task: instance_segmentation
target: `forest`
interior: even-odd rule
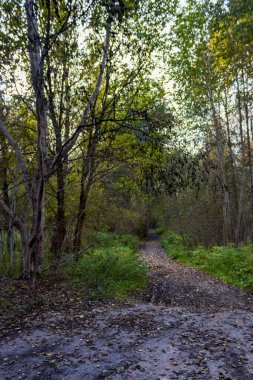
[[[253,289],[253,0],[0,0],[0,318],[6,331],[15,326],[43,312],[60,310],[66,321],[68,312],[84,316],[83,306],[94,302],[98,308],[109,307],[106,302],[141,302],[147,309],[149,304],[191,308],[240,309],[252,319]],[[217,379],[250,379],[253,374],[253,358],[251,353],[244,378],[240,374],[246,359],[239,358],[234,370],[226,363],[223,367],[233,377],[218,377],[221,372],[210,372],[206,369],[190,378],[190,372],[178,372],[164,377],[154,368],[154,379]],[[0,364],[0,378],[41,379],[70,379],[64,371],[57,377],[55,372],[22,373],[16,376],[14,368],[7,374]],[[108,379],[146,379],[144,372],[150,370],[143,364],[143,369],[125,367],[116,375],[110,368]],[[107,378],[90,364],[93,369],[85,367],[86,379]],[[241,337],[240,345],[247,348],[248,340]],[[80,374],[74,372],[73,379],[80,379]],[[224,341],[216,347],[224,347]]]
[[[180,234],[190,241],[205,246],[251,243],[253,234],[252,109],[252,17],[253,5],[251,1],[189,1],[186,5],[173,1],[57,1],[5,1],[1,1],[1,101],[0,118],[1,168],[0,231],[2,274],[13,273],[28,277],[49,265],[56,271],[67,260],[78,260],[97,239],[99,232],[134,234],[143,237],[150,227],[167,227]]]

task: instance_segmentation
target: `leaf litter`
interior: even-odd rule
[[[25,380],[40,379],[47,380],[104,379],[134,379],[147,380],[200,379],[253,380],[253,298],[251,294],[215,279],[210,276],[195,269],[176,263],[167,256],[161,246],[157,236],[151,235],[142,244],[141,253],[149,268],[149,282],[148,289],[131,302],[106,301],[102,302],[90,301],[88,296],[81,297],[61,284],[41,284],[42,300],[41,304],[11,314],[5,313],[0,317],[1,324],[0,353],[0,380],[17,379]]]

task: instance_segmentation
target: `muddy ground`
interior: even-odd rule
[[[88,301],[74,307],[57,307],[42,311],[41,315],[31,314],[13,328],[7,324],[2,332],[0,340],[0,379],[50,379],[55,380],[66,379],[70,380],[93,379],[138,379],[142,380],[189,379],[232,379],[253,380],[253,298],[251,294],[217,280],[199,271],[174,262],[164,252],[156,235],[151,235],[142,245],[141,252],[150,268],[148,289],[136,302],[114,303],[93,303]]]

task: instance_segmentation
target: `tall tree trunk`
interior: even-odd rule
[[[41,52],[41,39],[39,34],[36,9],[37,5],[37,1],[30,0],[26,0],[27,28],[29,57],[32,82],[35,95],[37,126],[37,164],[36,177],[33,186],[32,206],[33,214],[33,219],[31,235],[29,242],[29,249],[28,258],[25,264],[25,271],[38,272],[43,259],[44,249],[45,217],[45,199],[45,180],[47,173],[47,169],[46,165],[47,159],[47,127],[46,102],[44,92],[44,61],[49,49],[50,21],[50,13],[48,15],[47,33],[44,47]],[[51,11],[49,5],[48,12]]]
[[[64,164],[61,158],[58,163],[56,171],[57,183],[57,191],[56,195],[57,201],[57,208],[55,217],[55,221],[52,233],[51,242],[51,250],[56,260],[55,263],[59,262],[62,255],[66,238],[66,226],[65,203],[65,171]],[[62,147],[62,115],[64,106],[63,101],[63,93],[65,88],[64,84],[67,77],[65,67],[64,67],[62,76],[61,87],[61,99],[60,104],[59,117],[57,117],[55,109],[55,99],[53,87],[51,77],[51,67],[49,57],[47,57],[47,62],[48,66],[47,71],[48,95],[49,103],[49,110],[56,139],[56,154],[60,154]],[[65,160],[68,159],[66,155]]]
[[[232,233],[231,215],[230,200],[228,187],[225,169],[225,165],[224,152],[222,140],[222,135],[220,123],[216,116],[214,115],[215,134],[217,155],[219,163],[220,169],[220,178],[222,187],[223,199],[223,240],[225,245],[231,241]]]
[[[9,255],[9,259],[10,269],[12,269],[14,264],[14,256],[15,252],[14,241],[14,231],[12,219],[8,216],[6,216],[6,229],[5,227],[7,238],[7,250]],[[3,189],[2,187],[3,193],[3,198],[5,203],[9,206],[10,206],[10,201],[8,191],[8,187],[7,170],[5,166],[3,166]]]
[[[73,253],[76,259],[80,258],[81,252],[82,234],[85,220],[86,218],[86,209],[89,192],[91,185],[91,178],[88,174],[83,174],[86,172],[82,173],[81,183],[81,187],[78,212],[74,237],[73,249]]]
[[[7,168],[8,164],[7,151],[6,140],[4,136],[2,137],[0,141],[1,152],[0,173],[2,180],[2,185],[3,201],[5,202],[8,207],[10,207],[9,189],[8,176],[8,172]],[[14,241],[14,230],[12,220],[7,214],[5,217],[5,229],[7,238],[6,240],[7,252],[8,250],[10,269],[12,269],[14,264],[14,256],[15,252]],[[0,109],[1,116],[3,116],[1,111]]]
[[[239,121],[240,140],[241,152],[241,173],[240,188],[240,192],[238,206],[238,211],[236,227],[235,238],[235,243],[238,244],[240,240],[244,240],[243,222],[245,210],[245,187],[246,183],[245,150],[245,146],[243,128],[243,119],[242,112],[241,97],[239,79],[238,71],[235,63],[236,80],[237,88],[238,109]]]
[[[225,90],[225,108],[226,122],[227,132],[228,146],[229,152],[230,164],[232,176],[232,186],[234,202],[234,215],[237,215],[238,211],[238,200],[237,181],[235,169],[235,159],[232,147],[231,135],[229,118],[227,93]],[[234,241],[235,239],[235,227],[233,223],[232,222],[232,226],[231,226],[233,233]]]
[[[62,163],[60,163],[57,169],[57,207],[55,219],[55,223],[52,236],[51,245],[51,250],[55,257],[57,261],[59,261],[63,252],[66,241],[66,226],[65,203],[65,187],[64,172],[64,168]]]
[[[95,170],[95,153],[96,149],[97,141],[98,128],[96,126],[93,134],[92,128],[90,129],[88,146],[87,151],[87,155],[84,154],[82,164],[81,187],[80,191],[79,208],[77,218],[76,226],[74,236],[73,252],[77,260],[79,258],[81,250],[81,244],[82,234],[86,216],[86,210],[88,197],[92,183]]]
[[[250,194],[249,198],[251,207],[251,213],[252,215],[253,207],[253,174],[252,153],[250,133],[251,124],[250,126],[249,105],[249,88],[247,78],[245,84],[245,78],[243,73],[243,99],[245,116],[246,126],[247,146],[248,170],[249,180],[250,190]],[[248,225],[247,232],[247,237],[249,236],[252,238],[250,231],[252,229],[253,221],[252,216],[250,219],[250,229]]]
[[[213,96],[213,92],[211,82],[211,68],[210,55],[208,50],[206,58],[208,76],[207,87],[208,96],[211,108],[215,134],[216,149],[217,155],[220,171],[220,181],[222,189],[223,199],[223,241],[226,245],[231,239],[232,235],[231,212],[230,199],[225,166],[224,149],[223,144],[222,127],[218,116],[216,110]]]

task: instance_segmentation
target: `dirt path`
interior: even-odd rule
[[[144,258],[150,265],[149,288],[137,303],[111,304],[104,304],[59,312],[50,312],[42,316],[40,322],[30,322],[30,327],[10,333],[0,339],[0,379],[50,379],[54,380],[124,379],[156,380],[191,379],[232,379],[253,380],[253,297],[247,293],[212,278],[196,270],[177,264],[166,256],[156,236],[152,236],[144,242],[141,250]]]
[[[253,294],[242,290],[234,286],[225,283],[212,277],[205,273],[193,268],[180,264],[169,258],[161,246],[158,236],[154,234],[149,236],[143,243],[142,248],[143,256],[150,267],[149,278],[150,278],[148,290],[144,296],[144,300],[158,304],[174,306],[182,306],[188,309],[199,311],[214,310],[220,310],[221,308],[232,309],[239,309],[253,311]]]

